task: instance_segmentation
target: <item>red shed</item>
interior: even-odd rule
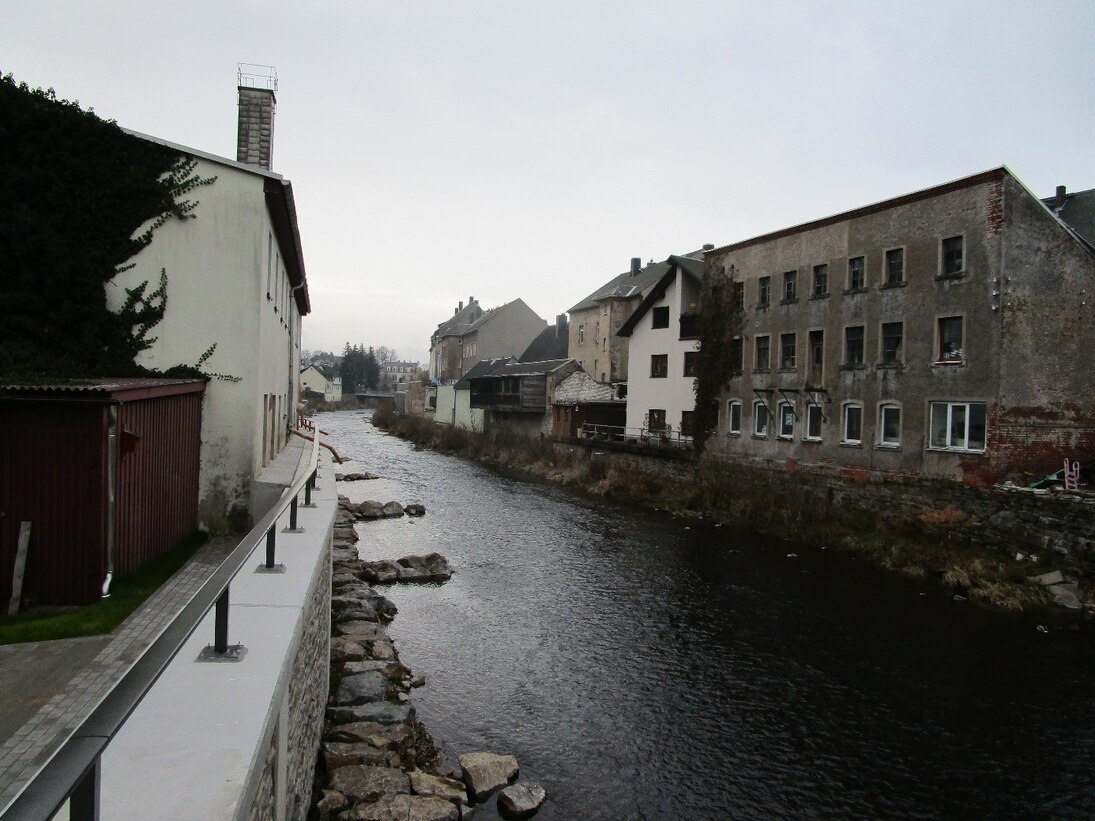
[[[83,604],[99,599],[108,581],[122,576],[164,553],[197,528],[203,380],[151,379],[78,380],[45,386],[5,386],[0,389],[0,607],[10,600],[21,521],[32,522],[22,592],[23,599],[35,604]]]

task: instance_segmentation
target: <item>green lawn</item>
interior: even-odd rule
[[[205,533],[195,532],[167,553],[125,577],[115,580],[111,586],[109,598],[85,606],[39,613],[34,611],[13,616],[0,616],[0,645],[104,634],[109,633],[137,608],[185,563],[209,539]]]

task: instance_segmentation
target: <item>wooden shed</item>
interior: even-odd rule
[[[99,599],[111,582],[166,552],[197,528],[202,406],[205,380],[142,379],[70,381],[63,384],[0,387],[0,600],[5,606],[11,597],[21,523],[31,523],[21,598],[28,604],[83,604]]]

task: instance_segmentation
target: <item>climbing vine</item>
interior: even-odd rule
[[[8,75],[0,76],[0,201],[5,202],[6,218],[0,222],[0,270],[5,281],[0,293],[0,376],[6,381],[30,381],[85,376],[133,376],[148,373],[135,363],[135,356],[155,342],[148,334],[163,317],[167,298],[167,272],[162,269],[158,287],[150,291],[148,282],[126,290],[126,299],[120,310],[113,313],[107,306],[104,284],[133,264],[129,261],[152,242],[155,231],[171,219],[191,219],[199,202],[186,198],[196,189],[216,180],[195,175],[196,161],[172,149],[132,135],[74,102],[58,98],[53,89],[32,89]]]
[[[698,452],[702,452],[707,440],[718,424],[718,398],[740,367],[740,338],[742,326],[742,314],[737,295],[734,268],[725,274],[719,265],[708,260],[703,273],[697,319],[697,330],[700,343],[695,365],[695,385],[694,446]]]

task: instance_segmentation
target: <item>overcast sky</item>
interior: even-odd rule
[[[712,243],[722,245],[1006,164],[1038,196],[1095,186],[1095,3],[994,0],[987,2],[599,2],[367,1],[264,2],[111,0],[0,0],[0,70],[34,86],[48,87],[129,128],[230,158],[235,156],[237,62],[274,65],[279,75],[273,168],[294,184],[313,312],[305,320],[304,347],[339,351],[345,342],[391,347],[406,358],[425,360],[430,332],[472,294],[487,308],[520,297],[548,321],[627,267],[632,256],[658,260]]]

